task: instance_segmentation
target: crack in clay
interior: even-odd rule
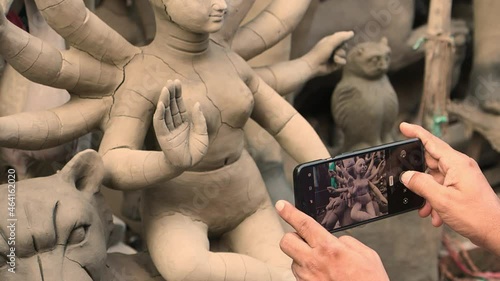
[[[225,125],[231,128],[236,130],[240,130],[243,131],[243,128],[239,127],[236,127],[227,123],[228,122],[222,122],[221,120],[221,125]]]
[[[53,226],[55,234],[55,238],[56,242],[56,244],[59,238],[57,227],[57,213],[60,203],[60,201],[58,200],[53,208],[52,216]]]
[[[154,107],[156,107],[155,103],[151,100],[149,99],[140,92],[134,89],[127,89],[127,90],[135,93],[146,100],[147,101]]]
[[[77,108],[78,111],[83,120],[84,120],[85,124],[85,133],[87,133],[91,131],[91,128],[86,117],[82,112],[80,109],[81,108]]]
[[[147,179],[146,172],[148,170],[143,168],[146,167],[146,164],[145,164],[150,156],[152,156],[154,152],[149,152],[144,159],[142,166],[143,166],[142,173],[145,180],[148,186],[150,183],[151,182]],[[161,168],[161,163],[158,162],[160,161],[159,159],[157,163],[159,168],[160,166]],[[132,168],[133,167],[129,168],[132,169]],[[132,174],[132,172],[129,173]]]
[[[64,3],[65,2],[67,1],[65,0],[63,0],[59,2],[48,6],[42,9],[38,9],[41,11],[39,12],[44,12],[45,10],[53,8]]]
[[[268,10],[264,10],[266,11],[263,11],[263,13],[267,13],[273,16],[280,24],[282,26],[284,30],[287,30],[288,29],[286,25],[284,23],[277,15],[272,12]]]
[[[49,141],[50,131],[49,118],[45,118],[44,120],[46,125],[46,133],[45,140],[41,143],[40,148],[41,149],[45,148],[46,143]]]
[[[142,120],[140,117],[134,116],[123,114],[116,114],[118,115],[113,115],[113,117],[125,117],[139,120],[144,123],[146,123],[146,121]]]
[[[43,41],[41,41],[41,45],[40,50],[37,56],[37,57],[29,67],[25,70],[19,73],[23,74],[27,72],[33,68],[33,67],[38,61],[42,53],[43,49],[43,43],[44,45]]]
[[[43,269],[43,265],[40,257],[38,254],[37,259],[37,260],[39,267],[40,274],[41,278],[41,281],[44,281],[45,279]]]
[[[144,56],[151,56],[156,58],[163,62],[169,69],[178,75],[186,79],[189,79],[181,73],[177,71],[173,68],[171,67],[169,63],[168,63],[159,56],[149,53],[145,53]]]
[[[196,69],[195,65],[194,64],[194,60],[192,60],[192,66],[193,70],[198,76],[202,83],[205,88],[206,97],[219,112],[220,124],[217,128],[214,133],[214,137],[212,138],[216,138],[217,137],[221,127],[222,127],[223,122],[222,117],[222,112],[220,109],[210,97],[208,92],[208,88],[205,81],[204,80]]]
[[[242,26],[244,27],[241,27],[241,29],[247,29],[254,33],[255,35],[261,39],[264,44],[264,48],[267,49],[270,47],[267,44],[267,43],[263,37],[256,31],[250,27],[246,26]]]
[[[62,144],[60,140],[61,136],[63,136],[63,131],[64,123],[63,125],[62,121],[59,116],[55,112],[51,110],[46,110],[49,112],[53,113],[53,114],[58,121],[58,129],[59,127],[58,139],[57,143],[58,145]]]
[[[89,13],[87,9],[85,12],[85,17],[84,19],[79,26],[74,29],[73,31],[68,34],[67,34],[63,37],[67,40],[69,40],[68,38],[72,36],[79,31],[87,22],[89,18]],[[83,39],[78,42],[75,41],[74,43],[75,45],[79,45],[88,38],[89,34],[87,34]]]
[[[142,54],[143,55],[144,55],[141,49],[141,52],[134,55],[129,61],[125,63],[122,70],[123,78],[122,80],[117,87],[116,87],[111,95],[112,99],[112,103],[109,107],[108,116],[108,123],[112,118],[111,113],[115,105],[116,99],[115,100],[115,95],[121,87],[125,82],[126,78],[126,67],[138,56]]]
[[[224,281],[227,280],[227,267],[228,269],[227,263],[223,255],[222,258],[224,264],[224,268],[225,272],[224,279],[223,278]]]
[[[61,64],[54,78],[50,84],[51,85],[55,85],[58,81],[62,74],[64,66],[64,62],[72,66],[73,64],[64,57],[64,56],[67,52],[66,50],[63,54],[63,52],[59,52],[59,53],[61,60]]]
[[[297,115],[299,114],[296,112],[292,114],[288,119],[288,120],[285,121],[281,127],[281,128],[278,129],[275,134],[272,135],[275,136],[279,135],[282,131],[287,125],[291,120],[293,118]]]
[[[72,259],[69,257],[65,255],[64,257],[70,261],[75,263],[79,265],[87,274],[91,280],[93,280],[93,276],[92,275],[86,267],[87,266],[82,265],[81,263],[77,261]]]
[[[240,255],[240,260],[241,258],[244,269],[244,275],[245,273],[243,280],[244,281],[246,281],[247,274],[247,270],[246,263],[242,255]]]
[[[28,37],[28,40],[25,46],[22,47],[19,52],[18,52],[14,55],[11,57],[5,57],[11,59],[12,59],[16,57],[26,49],[30,43],[31,39],[32,38]]]

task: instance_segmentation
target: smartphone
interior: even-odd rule
[[[424,199],[406,188],[400,181],[400,176],[404,171],[413,170],[424,172],[426,169],[423,145],[419,139],[410,139],[343,154],[330,159],[319,160],[298,165],[293,171],[293,181],[296,207],[310,216],[332,233],[420,208],[425,203]]]

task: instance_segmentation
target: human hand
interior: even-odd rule
[[[344,280],[356,280],[360,281],[367,280],[389,280],[382,263],[377,253],[354,238],[349,236],[344,236],[337,238],[330,233],[312,218],[301,212],[289,203],[282,200],[277,202],[276,208],[281,217],[298,231],[295,233],[286,233],[279,244],[284,253],[293,258],[292,269],[295,276],[298,281],[319,280],[325,281]]]
[[[208,150],[208,137],[206,121],[198,102],[194,105],[191,118],[193,123],[189,123],[189,119],[182,97],[182,87],[179,80],[169,80],[166,85],[162,90],[154,116],[153,123],[157,139],[161,147],[167,161],[174,167],[183,170],[196,164],[201,160]]]
[[[477,245],[488,248],[500,254],[500,243],[499,239],[500,227],[498,223],[500,216],[500,201],[483,174],[475,161],[466,155],[454,150],[446,143],[419,126],[406,123],[402,123],[399,128],[405,136],[411,138],[418,137],[425,146],[425,158],[429,174],[412,171],[405,172],[401,177],[401,181],[410,189],[427,200],[425,204],[419,211],[420,216],[425,217],[431,215],[433,226],[440,226],[443,222],[462,235],[468,238]]]
[[[329,74],[346,64],[346,51],[340,47],[347,41],[351,39],[355,34],[351,31],[346,32],[337,32],[329,36],[323,38],[306,54],[302,58],[309,64],[316,76],[320,76]]]

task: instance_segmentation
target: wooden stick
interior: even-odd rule
[[[453,60],[454,46],[451,36],[451,14],[452,0],[432,0],[431,2],[426,45],[426,62],[424,84],[424,92],[422,98],[419,116],[420,121],[425,128],[431,131],[436,135],[441,136],[448,120],[446,105],[449,98]]]

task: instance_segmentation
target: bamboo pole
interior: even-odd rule
[[[423,126],[437,136],[441,137],[446,127],[448,119],[446,108],[450,93],[453,61],[454,46],[451,34],[451,16],[452,0],[431,0],[428,28],[428,34],[426,40],[426,62],[424,82],[424,88],[419,115],[419,120]]]

